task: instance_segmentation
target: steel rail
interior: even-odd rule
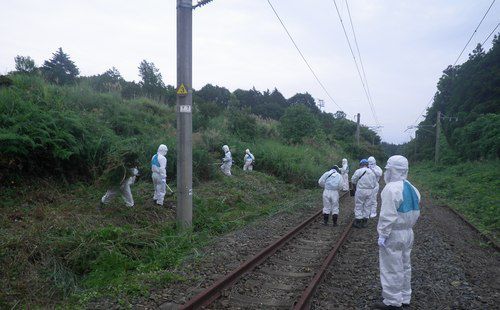
[[[282,247],[287,242],[294,237],[322,213],[321,209],[306,220],[287,233],[282,237],[274,242],[250,259],[243,263],[241,265],[226,276],[218,280],[208,288],[199,293],[183,305],[181,305],[179,309],[198,309],[206,306],[210,304],[220,297],[223,291],[229,287],[234,283],[244,274],[253,269]],[[344,198],[349,192],[342,195],[339,199]],[[349,229],[352,225],[352,221],[349,226]]]
[[[314,294],[316,289],[320,283],[325,273],[332,261],[347,238],[348,235],[351,230],[354,220],[351,220],[347,227],[344,231],[335,245],[332,249],[320,268],[314,277],[309,283],[306,289],[303,293],[298,301],[293,308],[295,310],[309,309],[310,305],[309,306],[310,301]]]
[[[458,217],[467,225],[475,231],[489,244],[497,251],[500,251],[500,245],[492,238],[481,231],[473,224],[468,220],[460,213],[451,207],[447,205],[441,205],[441,207],[445,208],[452,212],[453,213]]]

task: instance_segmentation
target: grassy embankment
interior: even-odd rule
[[[1,219],[0,258],[2,269],[2,281],[0,297],[0,306],[8,308],[15,304],[37,306],[61,305],[84,306],[88,301],[107,296],[118,299],[125,304],[134,296],[147,294],[151,287],[185,280],[174,272],[184,259],[196,259],[204,256],[200,248],[211,242],[214,237],[228,232],[249,223],[262,216],[271,216],[277,212],[291,212],[300,208],[317,208],[321,206],[319,190],[303,190],[259,172],[248,174],[236,170],[235,176],[207,182],[195,188],[194,207],[194,223],[192,231],[179,231],[175,229],[175,211],[170,207],[155,207],[150,200],[153,186],[148,182],[140,181],[132,188],[137,207],[125,208],[119,199],[102,211],[96,211],[96,206],[105,189],[83,184],[65,185],[39,181],[36,185],[3,190],[0,198],[4,202]],[[171,205],[175,203],[174,198],[169,198],[165,204]]]
[[[411,168],[411,179],[420,187],[426,191],[439,203],[449,205],[462,214],[477,227],[486,233],[492,236],[498,241],[500,236],[500,161],[496,160],[491,161],[471,162],[462,163],[451,165],[442,165],[436,166],[430,162],[425,162],[413,165]]]
[[[210,121],[207,127],[195,133],[193,154],[195,189],[193,231],[176,231],[173,211],[168,208],[158,208],[151,205],[152,186],[149,180],[149,161],[159,143],[168,143],[169,184],[175,183],[175,119],[174,108],[160,105],[147,99],[125,100],[113,93],[103,94],[95,92],[85,85],[59,87],[47,84],[38,77],[14,76],[14,86],[0,88],[0,179],[2,183],[0,194],[0,308],[19,306],[49,307],[54,305],[83,306],[90,300],[106,296],[119,299],[126,304],[131,297],[148,293],[149,288],[183,280],[175,271],[185,259],[202,256],[200,249],[218,235],[226,233],[263,216],[303,207],[319,207],[321,197],[318,190],[301,190],[305,187],[315,188],[317,178],[333,163],[345,156],[342,150],[317,141],[296,145],[286,145],[276,136],[275,123],[257,122],[259,140],[244,142],[228,130],[224,115]],[[119,198],[107,209],[97,213],[95,208],[106,187],[99,176],[130,149],[139,153],[141,179],[132,188],[137,207],[130,209],[123,207]],[[222,178],[216,164],[222,156],[220,148],[224,144],[229,144],[233,151],[235,178]],[[248,146],[257,158],[256,170],[252,175],[240,172],[244,151]]]

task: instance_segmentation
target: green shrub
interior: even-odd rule
[[[174,130],[172,124],[176,118],[172,108],[157,104],[147,99],[123,100],[117,95],[111,93],[99,94],[84,85],[72,86],[62,86],[48,85],[39,76],[13,75],[14,86],[0,89],[0,157],[0,178],[13,177],[22,173],[33,175],[57,175],[65,177],[88,178],[95,179],[116,162],[116,150],[123,152],[141,151],[139,159],[143,169],[149,172],[149,161],[160,143],[166,143],[171,150],[175,150]],[[175,165],[169,165],[169,174],[175,176]]]
[[[305,137],[313,137],[319,133],[319,122],[308,108],[303,105],[294,105],[285,109],[285,114],[281,118],[278,128],[282,138],[289,143],[301,143]]]
[[[250,108],[242,109],[230,108],[227,115],[228,121],[228,129],[230,133],[239,138],[245,141],[250,141],[254,140],[257,133],[257,123],[255,118],[250,113]]]

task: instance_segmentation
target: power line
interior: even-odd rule
[[[432,95],[428,103],[422,111],[417,118],[414,123],[416,126],[416,124],[427,108],[429,107],[433,100],[434,96],[435,95]]]
[[[373,105],[373,98],[372,98],[369,86],[363,64],[361,55],[354,28],[351,16],[349,7],[348,2],[349,1],[345,0],[345,2],[348,14],[351,27],[353,34],[356,47],[359,57],[361,67],[366,84],[368,92],[368,94]]]
[[[303,60],[315,78],[318,83],[335,105],[341,110],[343,110],[340,106],[333,98],[327,90],[314,71],[308,62],[298,46],[291,35],[277,12],[271,3],[270,0],[267,0],[268,3],[276,16],[286,32],[288,36],[297,50]]]
[[[335,6],[339,19],[341,23],[344,34],[347,40],[348,45],[352,56],[355,63],[356,69],[364,90],[369,105],[373,116],[377,124],[380,124],[377,117],[372,103],[369,96],[362,76],[355,56],[348,36],[342,19],[337,5],[335,0],[332,0]]]
[[[496,30],[499,26],[500,24],[499,22],[493,30],[483,42],[481,45],[482,45],[483,47],[486,42]]]
[[[496,0],[493,0],[492,2],[485,13],[469,39],[462,50],[457,58],[454,63],[453,66],[455,66],[470,42],[485,18]],[[415,123],[416,124],[422,115],[425,111],[431,104],[433,100],[434,96],[435,95],[433,95],[424,109],[419,115],[416,120]],[[488,40],[492,33],[496,30],[499,25],[498,23],[497,25],[490,35],[486,39],[483,43],[482,45]]]
[[[497,0],[493,0],[489,7],[482,18],[478,25],[472,34],[464,47],[455,61],[453,65],[454,67],[458,61],[469,44],[476,33],[478,29],[487,15],[493,5],[496,1]]]

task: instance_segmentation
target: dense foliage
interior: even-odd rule
[[[451,206],[464,215],[479,228],[497,238],[499,237],[500,229],[500,208],[498,208],[498,202],[500,199],[500,193],[498,189],[500,186],[500,162],[497,160],[490,160],[481,162],[470,162],[456,163],[452,165],[436,165],[431,162],[424,162],[414,165],[410,168],[410,178],[416,183],[426,196],[430,194],[435,201]]]
[[[45,62],[39,73],[30,57],[19,56],[15,58],[17,71],[4,78],[0,90],[0,172],[0,179],[17,178],[23,175],[53,175],[67,179],[110,180],[109,175],[112,171],[121,171],[124,157],[136,154],[143,170],[148,171],[149,159],[161,142],[170,145],[168,178],[175,178],[175,115],[174,111],[175,87],[164,85],[161,74],[152,62],[143,60],[138,68],[141,79],[139,83],[125,81],[115,66],[101,74],[88,77],[78,77],[78,68],[60,48],[51,59]],[[366,157],[370,155],[381,157],[380,138],[372,131],[365,127],[361,127],[362,145],[358,148],[353,146],[356,124],[345,118],[345,113],[338,111],[334,114],[322,112],[317,108],[314,98],[308,93],[299,93],[287,99],[277,90],[260,92],[254,88],[247,90],[238,89],[232,93],[226,88],[209,84],[194,92],[193,127],[196,136],[193,150],[195,181],[211,179],[217,166],[211,163],[219,160],[221,145],[228,144],[232,147],[239,142],[253,143],[270,139],[276,144],[308,144],[319,147],[335,149],[339,157]],[[315,184],[310,180],[288,177],[279,164],[274,160],[264,166],[273,174],[304,184]],[[318,168],[306,173],[312,178],[324,168]],[[331,164],[318,153],[318,161],[327,166]],[[297,172],[305,168],[291,169]],[[244,150],[244,145],[235,155]]]
[[[500,120],[499,116],[500,110],[500,37],[495,35],[492,48],[486,53],[479,44],[469,56],[468,60],[461,65],[450,66],[445,70],[437,85],[437,89],[432,106],[428,110],[425,118],[419,125],[416,138],[406,146],[406,152],[410,157],[418,159],[431,159],[434,155],[435,136],[432,125],[436,124],[437,111],[441,111],[442,116],[441,121],[445,141],[457,158],[473,160],[489,158],[493,159],[500,157]]]

